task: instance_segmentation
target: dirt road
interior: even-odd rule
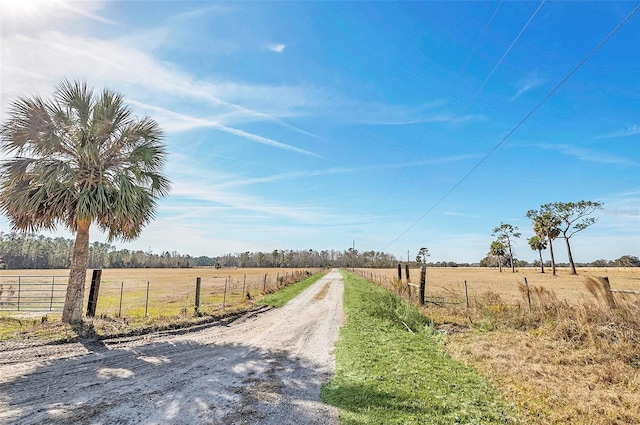
[[[284,307],[261,312],[238,320],[226,326],[215,326],[179,335],[156,334],[124,340],[101,341],[90,344],[68,344],[0,351],[0,423],[25,424],[63,423],[116,424],[337,424],[337,410],[319,402],[320,385],[330,378],[334,365],[332,352],[343,317],[342,303],[343,285],[339,272],[334,270]]]

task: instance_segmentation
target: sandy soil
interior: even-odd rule
[[[320,385],[330,379],[334,366],[332,350],[344,318],[342,307],[343,284],[339,272],[334,270],[283,308],[256,311],[227,325],[216,325],[190,332],[159,333],[135,338],[13,349],[0,349],[0,423],[23,424],[57,423],[122,424],[338,424],[338,410],[319,402]]]

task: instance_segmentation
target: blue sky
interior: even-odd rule
[[[517,257],[531,261],[538,257],[525,242],[533,233],[525,212],[546,202],[588,200],[605,202],[597,223],[571,239],[575,261],[582,262],[640,254],[640,12],[635,14],[516,130],[512,131],[640,2],[323,2],[81,1],[1,0],[0,118],[5,119],[8,102],[20,94],[49,96],[61,78],[83,79],[96,88],[108,87],[120,91],[138,116],[153,116],[165,131],[169,154],[166,171],[173,183],[170,195],[160,201],[157,217],[134,243],[115,243],[116,247],[212,256],[235,252],[281,249],[349,249],[387,251],[403,259],[427,245],[434,261],[476,262],[484,257],[493,238],[490,231],[504,221],[519,227],[523,237],[515,245]],[[556,260],[567,261],[562,241],[556,241]],[[6,218],[1,217],[0,230],[10,231]],[[106,241],[95,229],[91,240]]]

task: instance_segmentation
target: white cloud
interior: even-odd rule
[[[285,44],[280,43],[276,44],[275,43],[271,43],[266,45],[266,48],[271,51],[277,53],[283,53],[286,47]]]
[[[379,165],[362,167],[342,168],[337,167],[324,169],[285,173],[278,174],[260,177],[242,177],[229,180],[213,185],[217,188],[222,188],[253,185],[254,184],[262,184],[285,180],[292,180],[310,177],[314,177],[343,174],[352,174],[370,171],[375,171],[389,169],[398,169],[403,168],[418,167],[430,164],[461,161],[476,158],[472,155],[461,155],[457,156],[430,159],[428,160],[404,163],[381,164]]]
[[[225,126],[214,120],[202,119],[181,114],[162,108],[135,101],[128,102],[143,109],[151,110],[155,112],[155,116],[165,130],[170,132],[175,131],[183,131],[198,128],[212,128],[256,142],[277,148],[311,156],[319,156],[314,153],[271,139],[241,130]]]
[[[636,165],[638,163],[627,157],[618,156],[607,154],[601,151],[592,150],[564,144],[536,144],[531,146],[533,146],[545,149],[560,151],[563,154],[575,157],[580,160],[584,161],[631,166]]]
[[[635,135],[640,134],[640,125],[633,125],[629,127],[615,132],[614,132],[598,136],[599,139],[606,139],[626,137]]]
[[[280,121],[280,117],[299,115],[299,109],[313,103],[313,96],[308,95],[309,90],[304,87],[245,84],[225,81],[215,82],[196,80],[173,65],[160,62],[145,52],[138,50],[129,44],[131,39],[121,42],[69,35],[56,31],[47,31],[32,35],[16,34],[2,37],[2,106],[6,107],[7,99],[20,95],[36,93],[46,96],[52,92],[53,87],[62,77],[75,78],[91,78],[91,85],[102,85],[125,91],[128,95],[143,99],[164,97],[164,101],[187,99],[204,103],[209,111],[221,114],[225,113],[236,122],[259,121],[273,121],[303,133],[309,133]],[[238,103],[250,104],[248,108]]]
[[[2,36],[15,33],[29,34],[33,32],[65,27],[71,21],[80,17],[104,24],[117,25],[114,21],[102,17],[98,13],[106,2],[100,0],[90,1],[44,0],[0,0],[0,5],[2,24]]]
[[[546,82],[534,73],[528,75],[517,83],[517,91],[512,97],[509,101],[513,101],[529,91],[545,83]]]
[[[61,78],[86,79],[95,87],[105,86],[118,90],[145,103],[167,106],[178,102],[195,107],[209,116],[214,116],[217,123],[226,126],[252,122],[270,122],[307,136],[317,138],[315,134],[283,121],[290,118],[330,116],[345,122],[395,125],[425,122],[459,122],[484,119],[479,116],[456,117],[428,111],[433,108],[442,106],[445,101],[439,100],[416,106],[392,105],[374,102],[366,103],[355,101],[308,83],[293,85],[273,85],[248,83],[218,79],[214,76],[206,80],[199,80],[174,64],[160,61],[151,55],[154,49],[149,49],[147,38],[142,34],[111,40],[69,34],[46,28],[24,33],[7,34],[3,29],[1,49],[2,59],[1,72],[0,119],[4,119],[7,102],[17,96],[39,94],[47,98]],[[146,30],[158,35],[159,29]],[[136,47],[136,39],[143,47]]]
[[[190,179],[186,181],[177,181],[172,184],[171,193],[172,197],[178,197],[195,201],[218,204],[240,210],[262,213],[274,216],[282,217],[308,223],[315,222],[321,222],[327,220],[327,212],[325,208],[320,207],[286,206],[276,204],[267,200],[245,195],[235,192],[227,192],[215,189],[211,187],[209,182],[205,182],[199,183]],[[186,203],[185,210],[191,209]]]

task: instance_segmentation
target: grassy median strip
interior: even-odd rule
[[[324,402],[340,408],[340,424],[518,424],[514,410],[488,381],[473,369],[451,359],[442,349],[443,336],[431,327],[429,321],[412,306],[385,290],[377,287],[356,276],[344,273],[344,305],[347,321],[340,331],[340,336],[336,346],[336,372],[332,380],[323,386],[320,396]]]
[[[257,303],[261,305],[266,305],[274,307],[281,307],[301,293],[324,276],[324,273],[316,273],[302,280],[287,286],[263,297],[257,300]]]

